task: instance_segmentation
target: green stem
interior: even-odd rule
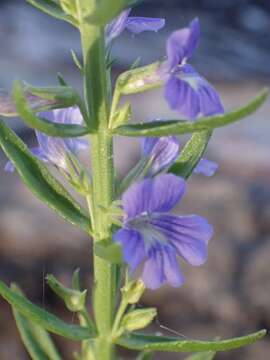
[[[103,29],[86,24],[81,27],[81,32],[84,61],[84,85],[85,97],[88,109],[89,117],[91,123],[89,125],[97,129],[97,133],[91,136],[91,149],[92,171],[93,186],[92,197],[92,209],[94,220],[94,242],[103,241],[111,241],[112,233],[111,229],[112,225],[110,217],[102,209],[110,207],[113,199],[114,183],[114,174],[112,150],[112,139],[108,132],[109,104],[106,74],[104,34]],[[111,334],[115,307],[116,291],[116,266],[94,255],[94,280],[95,284],[94,295],[94,312],[98,333],[99,334],[94,344],[96,360],[112,360],[114,357],[114,346],[111,341]]]

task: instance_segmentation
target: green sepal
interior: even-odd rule
[[[51,98],[46,98],[35,95],[24,89],[23,88],[23,92],[29,106],[34,113],[38,112],[51,110],[59,108],[63,108],[67,102],[67,99],[61,100],[57,97]],[[10,93],[0,88],[0,115],[7,117],[17,117],[18,113],[14,102]]]
[[[60,86],[68,86],[68,85],[62,74],[59,72],[57,74],[57,79]]]
[[[135,280],[128,283],[121,289],[122,297],[125,302],[129,304],[135,304],[139,301],[143,294],[145,290],[145,286],[142,280],[140,279],[136,280]]]
[[[72,279],[72,287],[74,290],[81,291],[80,282],[80,269],[78,268],[73,272]]]
[[[83,66],[80,61],[76,53],[72,48],[70,51],[72,59],[74,63],[80,71],[82,75],[83,73]]]
[[[110,120],[110,128],[113,129],[119,126],[123,125],[129,121],[131,117],[131,104],[128,102],[121,107],[117,110],[115,114],[114,113],[112,117]]]
[[[156,62],[149,65],[144,66],[129,70],[119,75],[116,82],[116,90],[122,95],[128,95],[145,92],[152,89],[159,88],[163,83],[158,75],[158,70],[160,66],[160,62]]]
[[[154,308],[148,308],[146,309],[138,309],[132,310],[126,314],[124,316],[121,322],[119,331],[121,332],[122,329],[123,333],[125,331],[130,332],[142,329],[146,327],[151,324],[151,323],[156,316],[158,311]]]
[[[36,323],[31,321],[26,318],[14,307],[12,307],[12,311],[15,319],[16,324],[20,334],[22,340],[32,360],[61,360],[61,357],[58,352],[50,336],[46,330],[42,327]],[[22,295],[22,293],[18,286],[12,283],[11,290],[17,294]]]
[[[55,123],[42,118],[38,116],[32,111],[30,106],[27,102],[27,100],[24,94],[23,88],[20,82],[16,81],[13,88],[13,97],[16,107],[18,114],[24,121],[27,125],[50,136],[61,137],[77,137],[85,135],[91,131],[86,127],[74,124],[69,125],[65,124]],[[59,87],[59,95],[60,97],[61,89],[65,87]],[[49,95],[49,92],[47,92],[48,96],[54,96],[53,94]],[[42,96],[45,96],[45,92],[43,92]],[[38,93],[38,89],[34,92]]]
[[[59,169],[59,170],[62,174],[67,180],[74,189],[80,194],[84,196],[85,196],[89,195],[91,187],[91,181],[90,176],[87,171],[78,159],[73,153],[70,152],[65,154],[65,160],[66,168],[65,170]]]
[[[137,333],[132,333],[123,335],[114,341],[115,343],[123,347],[133,350],[155,351],[176,352],[193,352],[216,351],[226,351],[234,349],[248,345],[253,343],[257,341],[266,335],[267,331],[266,330],[262,330],[255,333],[245,336],[231,339],[227,340],[215,341],[207,341],[185,340],[177,338],[161,336],[149,335]]]
[[[66,307],[72,312],[79,312],[84,310],[85,308],[86,299],[87,295],[87,290],[81,291],[80,291],[73,289],[68,288],[63,285],[52,275],[47,275],[46,279],[49,286],[65,303]]]
[[[199,131],[208,131],[231,124],[253,113],[266,101],[269,92],[268,88],[264,90],[246,105],[238,109],[223,115],[218,115],[199,119],[195,122],[182,120],[155,121],[144,123],[125,125],[115,128],[111,133],[124,136],[135,137],[166,136],[175,134],[176,135],[198,132]]]
[[[123,262],[122,248],[120,244],[116,243],[110,243],[109,245],[107,241],[99,241],[94,244],[94,251],[95,255],[101,258],[114,264],[122,264]]]
[[[131,184],[140,180],[146,176],[149,171],[151,167],[153,162],[153,158],[150,158],[150,159],[142,157],[137,163],[124,178],[120,183],[120,184],[116,186],[116,196],[120,197],[131,185]]]
[[[212,134],[212,131],[201,131],[193,134],[191,138],[183,148],[179,157],[169,170],[169,172],[174,173],[175,175],[183,177],[187,180],[201,159],[206,149]]]
[[[186,360],[213,360],[216,354],[216,352],[211,352],[213,351],[209,352],[200,353],[192,355],[185,359]]]
[[[19,175],[24,183],[34,195],[70,223],[79,227],[87,232],[91,232],[91,227],[89,218],[85,210],[75,201],[61,184],[50,173],[45,165],[34,156],[30,152],[22,140],[10,129],[6,126],[4,122],[0,120],[0,145],[7,156],[13,163]]]
[[[14,292],[2,282],[0,280],[0,295],[13,307],[29,320],[35,322],[43,328],[51,332],[59,335],[71,340],[78,341],[89,339],[94,337],[94,335],[88,328],[66,323],[54,315],[39,307],[30,302],[27,298]]]
[[[26,0],[29,4],[33,6],[39,10],[42,11],[47,14],[60,20],[66,21],[75,26],[74,19],[70,16],[65,13],[61,7],[59,1],[57,0]]]

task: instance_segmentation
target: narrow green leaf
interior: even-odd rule
[[[75,124],[71,125],[56,123],[47,120],[37,116],[31,109],[26,100],[23,90],[22,85],[17,80],[14,84],[13,92],[13,96],[17,111],[19,115],[25,122],[29,126],[46,134],[50,136],[63,137],[78,137],[90,133],[90,130],[86,127],[81,126]]]
[[[62,74],[59,72],[57,74],[57,78],[60,86],[68,86],[68,85]]]
[[[67,15],[61,8],[59,2],[60,1],[52,0],[26,0],[27,2],[39,10],[40,10],[47,14],[60,20],[66,21],[73,25],[75,25],[73,20],[71,16]]]
[[[27,91],[26,92],[44,99],[57,101],[61,103],[63,108],[64,107],[69,107],[77,104],[80,98],[79,94],[78,93],[75,89],[70,86],[66,85],[59,86],[43,87],[35,87],[31,85],[24,83],[23,86],[24,87],[20,86],[20,81],[18,81],[14,83],[18,87],[19,87],[23,88],[23,91]]]
[[[185,359],[188,360],[213,360],[216,354],[216,352],[206,352],[204,353],[200,353],[192,355]]]
[[[74,199],[69,194],[66,190],[51,174],[45,165],[30,153],[26,146],[19,137],[0,120],[0,145],[7,156],[12,162],[16,168],[21,179],[34,195],[69,222],[88,232],[90,231],[90,221],[86,213]]]
[[[261,331],[242,337],[219,341],[207,341],[185,340],[180,340],[177,338],[160,336],[148,335],[137,333],[133,333],[122,336],[116,340],[116,344],[129,349],[136,350],[155,351],[178,352],[192,352],[215,351],[225,351],[234,349],[248,345],[253,343],[257,341],[266,335],[267,331],[262,329]]]
[[[61,360],[61,357],[58,352],[50,336],[46,330],[39,325],[29,320],[22,315],[17,311],[15,307],[12,307],[13,314],[16,322],[16,324],[21,336],[21,338],[28,352],[33,360]],[[22,296],[22,292],[14,283],[11,286],[12,291]]]
[[[194,122],[183,120],[154,121],[153,122],[125,125],[116,128],[112,130],[112,133],[124,136],[138,137],[139,136],[165,136],[175,134],[177,135],[191,133],[201,131],[210,131],[216,128],[225,126],[237,121],[253,113],[264,103],[267,98],[269,91],[268,89],[264,89],[263,91],[246,105],[234,111],[222,115],[218,115],[210,117],[202,118]]]
[[[13,316],[14,316],[17,327],[20,333],[21,339],[24,345],[32,360],[50,360],[50,356],[49,358],[46,353],[41,349],[39,345],[36,341],[31,331],[30,325],[27,319],[22,316],[15,308],[12,308],[13,312]]]
[[[23,296],[15,293],[8,287],[2,282],[0,280],[0,295],[12,306],[24,316],[28,319],[36,323],[45,329],[51,332],[59,335],[71,340],[79,341],[92,338],[93,334],[87,328],[76,325],[67,324],[60,319],[54,315],[33,304],[27,299]]]
[[[201,131],[193,134],[191,138],[182,150],[180,155],[177,160],[169,170],[169,172],[173,173],[178,176],[188,179],[191,174],[193,170],[199,162],[203,155],[207,147],[209,141],[211,137],[212,133],[211,131]]]

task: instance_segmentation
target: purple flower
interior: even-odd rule
[[[184,281],[177,259],[178,256],[190,264],[196,266],[202,265],[207,259],[207,245],[213,233],[212,226],[203,218],[197,215],[179,216],[173,215],[168,213],[181,199],[185,191],[185,181],[181,178],[171,174],[164,174],[152,178],[148,178],[134,184],[123,194],[122,199],[123,208],[126,215],[124,221],[123,227],[115,233],[113,240],[121,244],[123,249],[123,256],[133,274],[142,265],[142,279],[147,287],[151,289],[156,289],[167,282],[172,286],[177,287],[182,285]]]
[[[220,98],[216,90],[211,86],[207,80],[200,76],[192,66],[186,63],[188,59],[192,56],[198,44],[200,33],[199,19],[194,19],[187,28],[175,31],[169,36],[166,47],[167,53],[167,60],[163,62],[158,71],[160,77],[165,83],[165,87],[164,96],[170,107],[190,119],[194,119],[200,116],[209,116],[216,114],[223,113],[224,111]]]
[[[154,176],[161,172],[170,168],[180,155],[181,151],[180,143],[179,139],[175,136],[166,136],[164,137],[147,137],[142,139],[142,153],[145,158],[148,158],[151,165],[148,172],[147,176]],[[198,174],[202,174],[209,177],[215,174],[218,168],[218,164],[214,162],[210,161],[206,159],[201,159],[194,170],[194,172]]]
[[[129,16],[131,9],[128,9],[124,11],[116,18],[109,24],[107,25],[106,30],[106,40],[108,44],[115,38],[119,36],[124,30],[128,30],[130,32],[134,34],[138,34],[145,31],[157,31],[164,27],[165,23],[165,19],[159,18],[137,17],[133,17]]]
[[[78,138],[63,138],[51,137],[44,134],[38,131],[35,131],[38,143],[38,146],[31,149],[31,152],[37,157],[44,162],[50,163],[56,167],[62,170],[67,171],[67,161],[66,157],[68,153],[76,154],[80,150],[86,148],[88,144],[87,140]],[[60,109],[44,112],[39,113],[39,117],[40,116],[52,122],[66,124],[82,124],[83,120],[81,113],[77,107],[69,107],[71,108]],[[10,172],[14,171],[14,167],[10,161],[6,165],[5,170]]]

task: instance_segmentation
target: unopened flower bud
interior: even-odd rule
[[[145,286],[142,280],[138,279],[140,280],[130,282],[130,283],[125,286],[122,290],[123,298],[130,304],[136,304],[140,299],[144,292],[145,288]]]
[[[131,332],[137,330],[142,329],[149,325],[157,314],[157,310],[154,308],[151,308],[147,309],[139,309],[132,311],[125,315],[123,319],[121,324],[121,328],[125,331],[127,331]]]
[[[163,83],[159,73],[160,62],[156,62],[156,63],[130,70],[121,74],[117,79],[116,88],[122,95],[125,95],[139,93],[152,89],[159,87]]]

